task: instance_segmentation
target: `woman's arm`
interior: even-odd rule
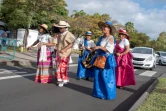
[[[37,40],[29,47],[32,47],[38,44],[39,42],[39,40]]]
[[[129,46],[125,46],[125,51],[122,53],[119,54],[122,55],[127,54],[130,50],[130,46],[128,45]]]
[[[82,44],[80,44],[78,45],[79,49],[79,50],[83,50],[83,48]]]
[[[38,38],[31,46],[26,49],[29,50],[34,46],[39,43],[39,42]]]
[[[48,40],[48,43],[44,43],[43,41],[42,45],[46,45],[46,47],[48,47],[55,46],[55,45],[52,41],[52,40],[51,36]]]
[[[107,46],[106,47],[100,46],[96,46],[95,50],[96,49],[99,49],[105,51],[105,52],[109,52]],[[114,38],[111,38],[110,37],[108,45],[109,44],[114,45]]]
[[[121,56],[128,53],[130,50],[130,44],[128,40],[126,39],[125,38],[124,48],[125,46],[125,51],[121,53],[118,53],[115,55],[120,56]]]

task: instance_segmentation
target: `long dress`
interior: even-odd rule
[[[52,81],[53,76],[52,73],[52,68],[53,66],[51,52],[52,54],[50,47],[47,47],[46,50],[47,60],[45,61],[39,61],[40,56],[42,55],[40,55],[41,47],[38,51],[37,60],[37,70],[35,80],[35,82],[46,83],[51,83]],[[43,38],[45,38],[46,35],[46,38],[44,42],[47,42],[48,44],[49,40],[47,40],[51,38],[49,35],[45,34],[44,35],[40,35],[39,38],[38,38],[40,42],[41,42]]]
[[[132,63],[132,59],[133,57],[131,53],[129,51],[128,53],[121,56],[116,56],[117,67],[116,68],[116,85],[122,87],[130,85],[135,85],[136,83],[134,75],[134,68]],[[117,42],[115,48],[115,49],[117,53],[121,53],[125,51],[125,48],[123,48],[119,45],[120,43],[121,42]],[[129,41],[126,39],[124,39],[124,41]]]
[[[79,79],[88,77],[93,78],[94,77],[92,71],[93,73],[93,68],[85,68],[82,62],[87,56],[90,52],[88,50],[84,49],[83,54],[84,55],[80,55],[78,59],[77,75],[78,80]],[[84,38],[83,45],[84,46],[86,46],[90,48],[94,47],[94,41],[90,40],[89,42],[85,39]]]
[[[104,69],[99,69],[101,68],[94,67],[94,81],[93,92],[93,96],[98,98],[112,100],[116,98],[116,84],[115,71],[116,63],[115,58],[113,52],[114,48],[114,44],[108,43],[109,42],[109,38],[114,37],[112,36],[105,38],[108,40],[105,40],[102,36],[99,40],[97,44],[97,46],[104,46],[102,47],[106,46],[106,49],[110,52],[108,53],[107,53],[101,50],[97,50],[98,54],[99,55],[103,55],[107,57],[105,67]]]

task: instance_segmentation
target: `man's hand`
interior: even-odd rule
[[[65,53],[65,50],[61,50],[60,53]]]

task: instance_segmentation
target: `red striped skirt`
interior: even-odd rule
[[[51,83],[52,81],[53,76],[52,71],[53,66],[51,54],[51,50],[50,52],[47,47],[47,61],[39,61],[40,55],[40,50],[38,51],[37,62],[37,70],[35,80],[35,82],[46,83]]]

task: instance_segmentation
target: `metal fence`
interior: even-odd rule
[[[0,55],[0,59],[4,58],[7,59],[11,60],[14,59],[16,51],[17,44],[17,40],[16,39],[12,39],[4,37],[0,37],[0,51],[1,49]]]

